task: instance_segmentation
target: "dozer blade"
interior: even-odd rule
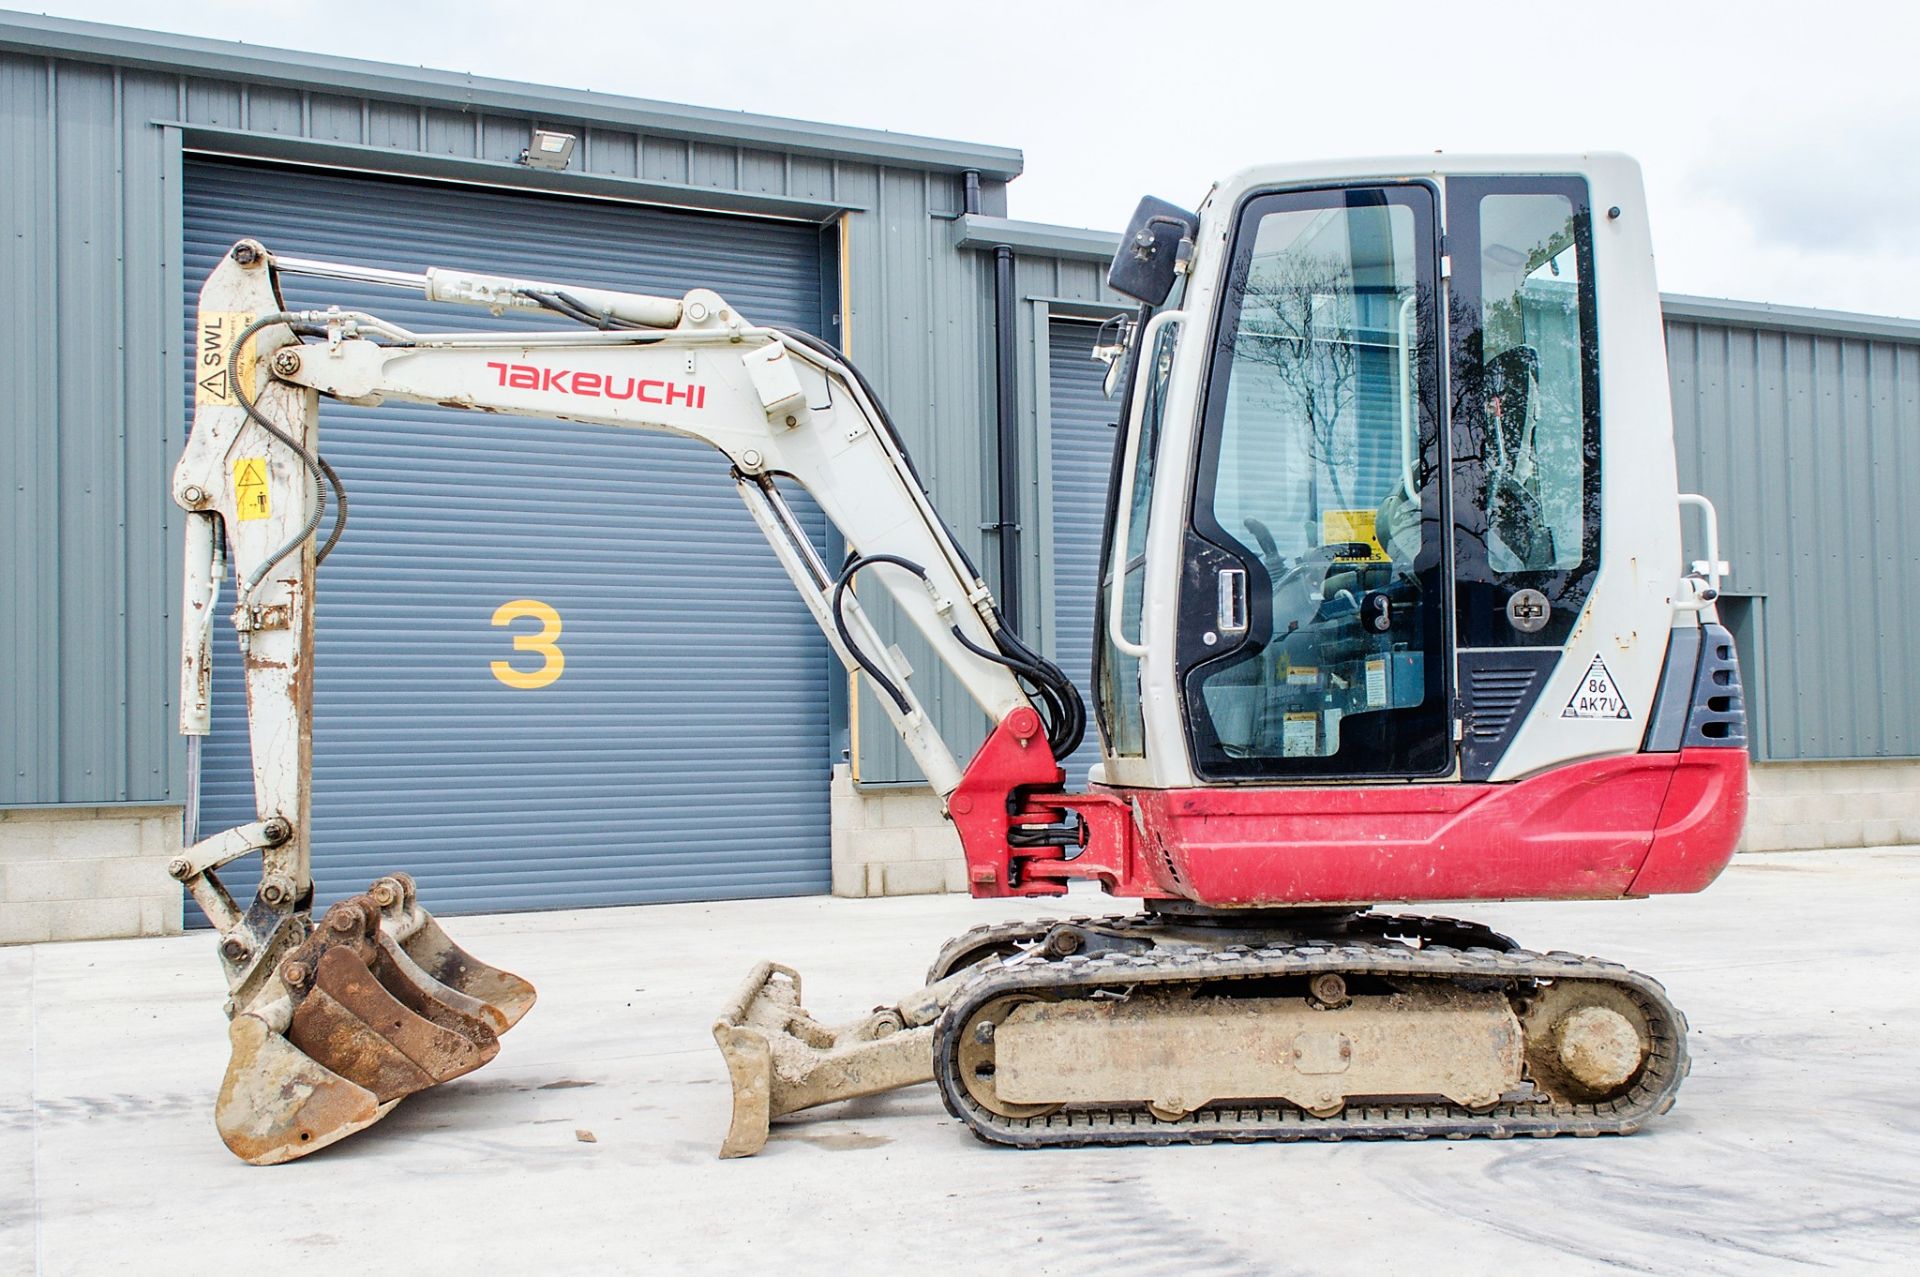
[[[764,961],[757,965],[715,1022],[713,1032],[729,1071],[733,1094],[732,1120],[719,1154],[723,1159],[754,1155],[767,1144],[771,1119],[826,1103],[879,1093],[932,1080],[933,1020],[971,969],[934,984],[896,1006],[882,1007],[856,1021],[833,1027],[818,1022],[800,1006],[801,981],[797,971]]]
[[[237,1016],[230,1027],[233,1051],[215,1117],[228,1148],[250,1163],[269,1164],[295,1159],[373,1124],[405,1096],[477,1069],[498,1055],[498,1034],[518,1021],[535,999],[531,984],[478,962],[454,945],[427,913],[414,905],[412,880],[399,875],[377,881],[369,893],[333,905],[323,920],[274,970],[273,990],[285,993]],[[477,989],[503,998],[500,1004],[474,994]],[[434,972],[443,972],[466,987],[443,981]]]

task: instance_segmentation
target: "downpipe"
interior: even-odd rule
[[[1007,628],[1017,633],[1020,628],[1020,556],[1018,512],[1019,506],[1019,433],[1017,417],[1015,370],[1015,316],[1012,248],[1003,244],[995,249],[994,301],[995,317],[996,443],[998,467],[996,532],[998,541],[1000,610]]]

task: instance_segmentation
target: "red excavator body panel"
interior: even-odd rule
[[[1084,795],[1059,792],[1063,777],[1038,734],[1019,735],[1012,718],[989,736],[949,804],[967,856],[972,893],[978,897],[1059,895],[1072,878],[1099,880],[1112,895],[1188,901],[1223,908],[1371,902],[1506,899],[1607,899],[1700,891],[1721,872],[1735,850],[1746,812],[1748,754],[1743,748],[1700,747],[1589,760],[1513,782],[1361,785],[1332,788],[1097,789]],[[1083,845],[1033,846],[1038,830],[1060,829],[1067,811],[1081,814]]]

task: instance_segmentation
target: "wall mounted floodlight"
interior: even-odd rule
[[[520,152],[519,162],[531,168],[554,170],[562,170],[568,167],[576,144],[576,137],[572,134],[542,130],[534,130],[530,146]]]

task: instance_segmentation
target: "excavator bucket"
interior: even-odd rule
[[[863,1018],[836,1026],[823,1025],[800,1006],[801,981],[794,969],[769,962],[758,964],[715,1022],[713,1033],[729,1071],[733,1095],[732,1119],[719,1153],[723,1159],[757,1154],[769,1140],[771,1119],[819,1105],[878,1093],[932,1080],[933,1022],[968,970],[928,987],[897,1005],[881,1007]]]
[[[366,894],[339,902],[277,965],[266,997],[235,1017],[229,1029],[233,1050],[216,1107],[216,1125],[231,1151],[252,1164],[272,1164],[296,1158],[344,1138],[382,1118],[405,1096],[476,1070],[499,1053],[498,1036],[522,1017],[536,997],[527,981],[479,962],[455,945],[415,901],[412,879],[398,873],[375,882]]]

